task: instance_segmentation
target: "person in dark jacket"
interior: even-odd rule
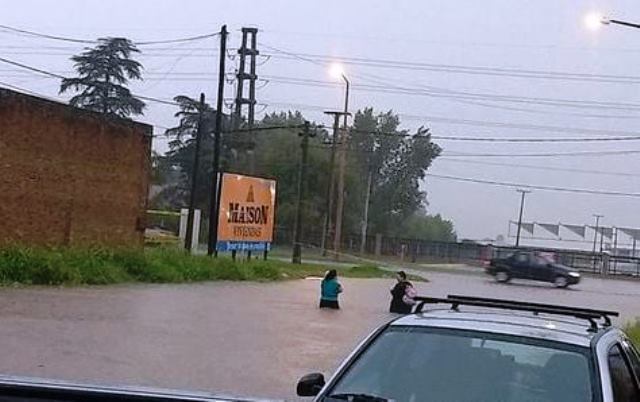
[[[338,296],[342,291],[342,287],[337,278],[337,271],[334,269],[330,269],[332,270],[328,271],[321,283],[321,295],[319,308],[324,308],[339,309]]]
[[[415,297],[415,290],[411,282],[408,281],[405,271],[399,271],[396,275],[397,283],[391,290],[392,298],[389,311],[392,313],[405,314],[410,314],[412,311],[412,307],[415,302],[412,297]]]

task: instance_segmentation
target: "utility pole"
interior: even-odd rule
[[[239,66],[236,74],[237,82],[237,87],[234,111],[234,128],[239,128],[242,117],[242,111],[243,105],[248,105],[247,123],[250,128],[254,123],[256,102],[255,97],[255,82],[257,78],[256,71],[256,59],[259,54],[257,47],[257,28],[242,28],[242,40],[240,48],[238,49],[239,59]],[[249,81],[249,97],[245,99],[244,94],[245,81]],[[246,64],[247,55],[249,58],[249,72],[246,71]],[[250,47],[247,46],[250,41]]]
[[[233,118],[233,126],[235,130],[241,127],[243,106],[247,104],[247,126],[250,131],[253,127],[255,118],[255,107],[256,103],[255,94],[257,76],[256,71],[256,59],[259,54],[257,47],[257,28],[245,28],[242,28],[242,38],[240,48],[238,49],[239,61],[238,71],[236,73],[237,86]],[[249,140],[244,143],[249,147],[246,152],[248,160],[247,164],[249,173],[255,174],[255,155],[252,147],[255,143],[252,132],[248,131]],[[245,89],[245,84],[248,80],[248,89],[249,95],[247,99],[244,95]],[[248,58],[249,70],[247,73],[247,59]],[[250,259],[250,250],[248,253]]]
[[[204,93],[201,93],[200,98],[200,109],[198,119],[198,123],[195,141],[195,152],[193,165],[193,169],[191,177],[191,184],[188,213],[187,222],[187,230],[185,238],[185,248],[189,253],[192,249],[193,237],[194,214],[196,194],[198,178],[201,141],[203,135],[204,127],[205,101],[205,97]]]
[[[215,120],[214,143],[214,156],[211,183],[212,181],[209,223],[208,256],[217,254],[217,231],[219,219],[219,201],[220,197],[218,180],[219,170],[220,148],[222,125],[224,93],[227,29],[226,25],[223,25],[220,33],[220,49],[219,70],[217,96],[217,102]]]
[[[368,223],[369,206],[372,187],[373,173],[370,165],[369,168],[367,183],[367,188],[366,192],[364,209],[362,227],[361,237],[360,252],[361,256],[365,254]]]
[[[302,136],[301,149],[301,156],[297,188],[297,194],[296,211],[294,231],[292,263],[297,264],[301,264],[301,241],[303,200],[306,178],[307,160],[308,152],[309,138],[315,135],[315,133],[311,133],[309,121],[305,121],[304,126],[304,131],[298,135]]]
[[[329,234],[331,231],[332,221],[333,203],[335,196],[335,157],[337,145],[339,141],[339,121],[341,116],[348,116],[349,113],[334,111],[326,111],[323,113],[334,117],[333,132],[331,144],[331,150],[329,168],[329,179],[327,192],[326,209],[323,225],[321,244],[322,255],[326,257],[328,247],[327,245],[329,241]]]
[[[345,92],[344,117],[342,135],[341,135],[339,151],[339,165],[338,188],[336,212],[336,220],[334,240],[334,258],[339,259],[341,241],[344,203],[344,193],[346,162],[346,148],[348,140],[348,107],[350,83],[346,76],[342,73],[342,77],[346,83]]]
[[[593,218],[594,216],[596,220],[595,225],[595,229],[593,245],[593,254],[597,253],[596,252],[597,237],[599,228],[599,224],[600,218],[603,218],[604,216],[605,215],[593,214]]]
[[[515,247],[519,247],[521,230],[523,214],[524,209],[525,197],[526,194],[531,192],[530,190],[526,190],[518,189],[517,192],[521,193],[521,199],[519,217],[517,231]]]

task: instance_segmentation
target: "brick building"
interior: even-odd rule
[[[143,240],[145,214],[150,176],[151,126],[123,119],[108,117],[60,103],[0,88],[0,246],[10,244],[43,245],[73,245],[140,246]]]

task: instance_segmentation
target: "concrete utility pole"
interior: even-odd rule
[[[187,231],[185,235],[185,249],[189,252],[191,252],[193,240],[194,212],[195,208],[195,194],[196,196],[198,177],[201,142],[202,137],[204,134],[204,115],[206,111],[205,101],[205,97],[204,93],[201,93],[200,98],[200,109],[198,119],[198,124],[195,142],[195,152],[193,165],[193,169],[191,177],[191,183],[188,214],[187,223]]]
[[[517,229],[516,240],[515,247],[519,247],[521,231],[522,222],[524,207],[525,199],[525,195],[531,192],[530,190],[524,190],[518,189],[517,192],[521,193],[521,199],[519,217]]]
[[[212,181],[209,221],[208,255],[217,255],[217,231],[219,220],[219,199],[220,199],[218,178],[219,172],[220,146],[222,129],[222,125],[225,77],[226,44],[227,36],[227,27],[223,24],[220,34],[220,48],[219,69],[215,123],[214,140],[214,156],[211,183]]]
[[[341,241],[344,203],[344,192],[346,164],[346,148],[348,140],[348,109],[350,82],[343,73],[342,77],[346,84],[345,91],[344,116],[342,135],[340,139],[339,156],[339,165],[338,188],[336,212],[336,221],[334,241],[334,258],[339,259]]]
[[[302,137],[301,148],[301,156],[297,188],[297,194],[296,211],[294,231],[292,263],[297,264],[301,264],[301,243],[302,221],[302,208],[303,201],[306,178],[307,158],[308,152],[309,138],[315,136],[315,133],[312,133],[310,129],[310,123],[305,121],[303,133],[298,134]]]
[[[596,250],[597,238],[599,226],[600,218],[603,218],[604,216],[605,215],[593,214],[593,218],[594,216],[596,220],[595,225],[595,229],[593,245],[593,254],[595,254]]]
[[[236,74],[237,85],[233,119],[233,125],[234,129],[238,129],[242,121],[242,113],[243,105],[247,105],[247,126],[249,130],[253,129],[255,117],[255,106],[257,102],[255,98],[255,93],[257,76],[256,71],[256,59],[259,54],[257,47],[257,28],[242,28],[242,36],[241,45],[237,52],[239,55],[239,63],[238,70]],[[255,174],[255,156],[253,148],[247,150],[248,164],[248,170],[250,174]],[[248,133],[250,147],[255,144],[254,133],[250,131]],[[249,94],[248,98],[244,97],[245,84],[248,80]],[[249,65],[249,71],[247,74],[247,57]],[[247,255],[250,259],[250,250]]]
[[[329,234],[331,231],[332,222],[333,204],[335,193],[335,157],[337,145],[339,141],[339,121],[341,116],[348,116],[351,114],[337,111],[326,111],[323,113],[334,117],[333,132],[331,144],[331,150],[329,168],[329,177],[327,193],[325,217],[324,218],[321,242],[322,255],[326,257],[329,241]]]
[[[243,105],[248,105],[247,123],[249,127],[253,127],[254,121],[256,100],[255,99],[255,82],[257,78],[256,71],[256,58],[259,54],[257,47],[257,28],[242,28],[242,40],[240,48],[238,49],[239,59],[239,66],[236,75],[237,83],[237,87],[234,111],[234,128],[238,128],[242,119],[242,109]],[[249,81],[249,97],[245,99],[244,94],[245,81]],[[246,63],[247,55],[249,58],[249,73],[246,72]],[[250,47],[247,46],[250,41]]]
[[[368,224],[368,220],[369,206],[372,188],[373,172],[371,171],[371,167],[369,167],[368,177],[367,182],[367,187],[365,199],[363,218],[362,226],[361,239],[360,250],[360,254],[364,254],[366,250],[366,241]]]

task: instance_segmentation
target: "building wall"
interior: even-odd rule
[[[140,246],[143,241],[145,215],[150,174],[151,126],[121,119],[110,118],[55,102],[0,89],[0,244]]]

